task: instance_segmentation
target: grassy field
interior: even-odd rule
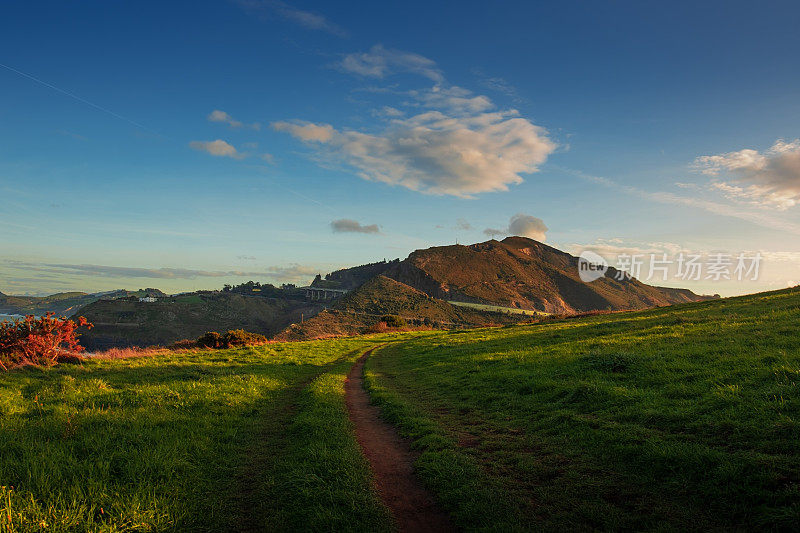
[[[374,491],[369,467],[355,440],[344,402],[344,377],[359,354],[382,343],[367,362],[366,384],[384,414],[418,449],[417,474],[458,526],[466,530],[711,529],[790,529],[800,523],[800,290],[792,290],[650,310],[488,329],[421,332],[309,342],[282,343],[232,350],[183,352],[128,359],[96,360],[44,370],[28,368],[0,374],[0,531],[378,531],[392,529],[392,519]]]
[[[529,530],[612,529],[790,529],[800,524],[800,291],[794,289],[761,295],[638,312],[559,321],[520,327],[463,331],[421,337],[385,348],[367,362],[367,383],[385,413],[422,452],[417,465],[420,476],[435,491],[458,524],[467,529]]]
[[[516,308],[473,303],[454,301],[449,301],[447,302],[455,306],[466,307],[476,309],[483,311],[487,311],[499,313],[503,313],[518,314],[532,316],[547,316],[549,313]]]
[[[335,528],[341,530],[386,529],[390,519],[371,489],[369,469],[351,434],[343,401],[343,378],[357,356],[377,341],[373,339],[352,339],[124,359],[88,361],[82,365],[63,365],[52,370],[22,369],[0,376],[0,531],[198,531]]]

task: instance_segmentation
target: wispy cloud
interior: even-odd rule
[[[368,52],[352,53],[345,56],[337,65],[344,71],[366,77],[377,78],[383,78],[393,73],[404,72],[418,74],[438,83],[444,82],[444,76],[434,61],[419,54],[392,49],[388,49],[377,43]]]
[[[323,15],[318,13],[302,10],[294,7],[280,0],[234,0],[238,5],[250,11],[255,11],[265,15],[277,16],[311,30],[323,31],[335,36],[344,38],[348,36],[348,32],[340,26],[329,20]]]
[[[331,125],[325,124],[314,124],[309,122],[301,121],[289,122],[281,121],[272,123],[272,127],[277,131],[288,132],[293,136],[303,141],[309,141],[321,143],[327,143],[333,138],[335,131]]]
[[[369,225],[363,225],[359,222],[351,219],[339,219],[331,222],[331,228],[334,233],[352,233],[375,234],[381,233],[380,232],[379,226],[375,224]]]
[[[696,208],[715,214],[740,219],[764,227],[783,231],[794,234],[800,235],[800,225],[762,212],[744,209],[740,206],[722,203],[695,197],[682,196],[671,192],[661,191],[648,191],[632,186],[623,185],[604,177],[589,175],[579,171],[561,168],[561,170],[582,179],[635,196],[652,201],[664,204],[678,205]]]
[[[474,229],[471,223],[465,219],[461,218],[457,220],[456,225],[454,229],[462,231],[470,231]]]
[[[183,268],[149,268],[86,264],[38,263],[15,262],[11,262],[14,267],[24,267],[30,271],[43,272],[61,275],[70,275],[100,277],[127,278],[171,279],[217,278],[236,277],[247,277],[258,279],[292,280],[313,275],[317,272],[315,268],[295,264],[284,266],[267,267],[259,271],[221,270],[206,270]]]
[[[800,203],[800,138],[790,142],[778,139],[770,148],[763,152],[752,149],[747,149],[715,155],[700,156],[693,162],[693,168],[706,175],[716,178],[721,175],[728,176],[730,181],[716,180],[712,183],[712,187],[721,192],[729,199],[757,206],[785,210]]]
[[[228,157],[236,159],[241,159],[245,157],[245,155],[237,151],[235,147],[223,140],[218,139],[213,141],[193,141],[189,143],[189,146],[194,149],[199,151],[203,151],[217,157]]]
[[[242,128],[244,127],[256,130],[260,130],[261,124],[257,122],[246,124],[240,121],[233,119],[228,113],[221,110],[214,110],[208,115],[207,119],[212,122],[226,123],[233,128]]]
[[[504,95],[508,97],[516,103],[525,103],[526,99],[522,97],[516,87],[503,78],[496,76],[488,76],[483,70],[478,68],[473,68],[472,73],[479,78],[479,83],[484,87],[490,90]]]

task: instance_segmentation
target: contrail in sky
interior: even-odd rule
[[[35,82],[58,92],[114,117],[129,123],[138,128],[162,137],[163,135],[153,130],[124,116],[118,114],[108,109],[93,103],[65,90],[44,81],[24,72],[7,65],[0,63],[0,66],[8,70]]]
[[[103,107],[93,103],[70,92],[53,85],[31,75],[0,62],[0,66],[8,70],[48,88],[56,91],[82,103],[126,122],[138,128],[163,138],[167,137],[137,122]],[[317,204],[333,212],[334,210],[329,206],[325,204],[280,184],[273,181],[274,184],[303,199]]]

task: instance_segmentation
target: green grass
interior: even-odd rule
[[[343,401],[343,375],[359,354],[376,343],[376,339],[352,339],[309,343],[273,344],[260,347],[107,361],[93,360],[79,366],[63,365],[50,370],[21,369],[0,376],[0,531],[201,531],[314,528],[335,526],[339,529],[385,529],[390,521],[371,488],[369,471],[352,436]]]
[[[790,529],[800,523],[800,291],[795,290],[632,313],[608,315],[523,326],[425,335],[378,351],[367,363],[367,385],[385,413],[421,450],[416,469],[459,525],[467,529],[517,530],[624,529]]]
[[[480,310],[501,313],[518,314],[532,316],[546,316],[550,314],[539,311],[536,311],[516,308],[474,303],[455,301],[447,301],[452,305],[471,308]]]
[[[369,468],[353,436],[344,401],[343,379],[356,358],[368,348],[388,342],[367,361],[367,385],[386,418],[395,423],[419,451],[417,473],[458,525],[467,530],[708,529],[790,529],[800,523],[800,291],[794,290],[666,308],[500,328],[404,334],[296,343],[276,343],[254,348],[178,353],[121,360],[95,360],[43,370],[28,367],[0,375],[0,531],[380,531],[392,529],[392,520],[374,492]]]

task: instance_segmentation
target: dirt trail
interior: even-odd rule
[[[361,356],[349,373],[345,385],[346,401],[350,418],[355,426],[357,440],[369,462],[375,478],[378,491],[383,502],[392,513],[401,532],[427,532],[456,531],[447,515],[438,509],[432,497],[422,485],[413,472],[415,456],[407,442],[399,436],[395,428],[381,418],[378,407],[370,404],[369,397],[363,386],[363,369],[365,361],[375,348],[371,348]]]

